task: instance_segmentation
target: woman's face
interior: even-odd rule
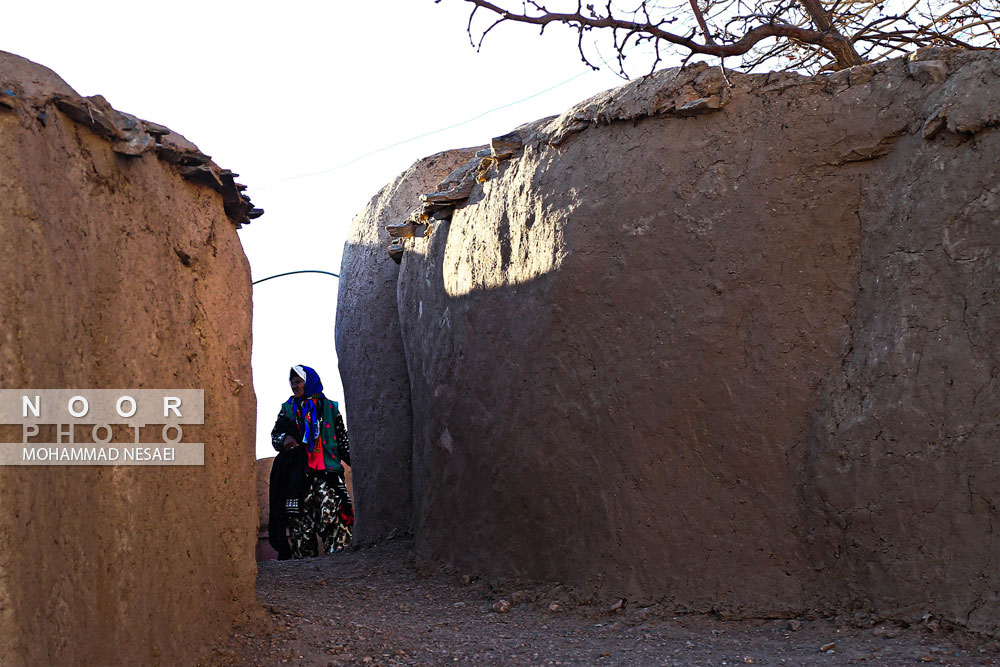
[[[289,380],[294,398],[303,398],[304,392],[305,382],[301,377],[296,376]]]

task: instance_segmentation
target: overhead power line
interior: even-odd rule
[[[314,273],[329,275],[339,279],[339,274],[320,270],[299,270],[278,274],[257,280],[252,282],[252,286],[272,279],[295,274]]]
[[[292,181],[325,174],[350,166],[364,159],[385,151],[437,134],[451,130],[471,123],[491,114],[517,105],[547,93],[571,82],[589,73],[591,73],[587,70],[561,82],[525,97],[483,112],[466,120],[412,137],[365,153],[341,164],[321,170],[292,176],[258,187],[253,188],[256,193],[268,188]]]

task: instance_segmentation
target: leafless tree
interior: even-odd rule
[[[505,22],[539,25],[541,32],[554,23],[570,27],[577,32],[579,53],[586,64],[596,70],[601,59],[598,44],[589,37],[606,34],[613,50],[614,70],[627,79],[626,58],[637,47],[646,46],[655,70],[671,56],[681,56],[684,62],[697,55],[739,59],[740,67],[749,70],[762,66],[811,72],[841,69],[905,53],[924,46],[953,46],[973,49],[1000,47],[1000,0],[597,0],[593,4],[580,0],[464,0],[472,5],[467,32],[477,51],[490,31]]]

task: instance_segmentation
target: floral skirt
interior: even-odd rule
[[[322,542],[323,553],[330,554],[340,551],[349,546],[351,542],[354,520],[353,505],[342,474],[326,472],[311,472],[309,489],[304,499],[303,512],[297,516],[289,517],[289,535],[293,558],[316,557],[319,553],[318,537]]]

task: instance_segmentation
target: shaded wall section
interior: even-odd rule
[[[526,136],[523,154],[498,166],[463,208],[405,255],[398,296],[414,406],[414,480],[418,544],[467,568],[568,581],[596,595],[620,595],[635,602],[663,601],[684,610],[785,614],[808,598],[799,525],[802,460],[822,375],[839,357],[843,321],[857,277],[857,184],[851,170],[832,183],[817,166],[836,157],[835,148],[802,157],[774,152],[787,138],[786,101],[735,97],[719,115],[651,118],[588,129],[553,147],[540,134]],[[705,70],[699,85],[719,85],[717,71]]]
[[[809,446],[808,499],[818,511],[811,561],[820,568],[836,602],[912,618],[928,613],[996,635],[1000,626],[1000,582],[995,565],[1000,554],[1000,543],[994,536],[1000,497],[998,349],[995,332],[1000,331],[1000,93],[1000,58],[995,54],[948,61],[950,75],[911,92],[912,82],[900,91],[892,110],[909,123],[886,155],[873,163],[862,183],[860,273],[854,305],[847,319],[849,339],[828,380]],[[877,89],[895,81],[873,79],[868,85]]]
[[[812,78],[786,74],[728,76],[704,65],[657,74],[581,103],[555,119],[528,126],[495,143],[454,214],[407,243],[396,294],[412,404],[414,527],[422,552],[473,571],[562,580],[589,594],[741,616],[796,614],[809,607],[917,619],[926,613],[995,634],[998,575],[988,567],[1000,554],[991,537],[1000,485],[995,449],[998,357],[988,338],[1000,314],[993,296],[998,272],[1000,55],[926,49],[908,58]],[[370,373],[349,380],[382,383],[386,376]]]
[[[191,664],[237,623],[256,614],[253,552],[257,511],[254,496],[254,398],[250,367],[251,295],[249,267],[220,194],[181,176],[184,165],[164,160],[155,144],[171,140],[162,126],[140,126],[132,139],[156,138],[144,146],[125,146],[129,137],[101,133],[102,117],[126,123],[100,100],[80,98],[49,70],[12,55],[0,53],[0,83],[8,99],[0,107],[0,276],[0,386],[7,388],[202,388],[205,392],[205,425],[185,437],[205,442],[205,467],[0,467],[0,646],[4,664]],[[58,95],[95,115],[91,126],[75,121],[55,103]]]
[[[388,238],[384,225],[404,219],[419,202],[417,198],[473,154],[475,149],[458,149],[421,159],[376,195],[353,222],[349,232],[340,273],[336,333],[338,363],[343,383],[346,418],[350,429],[355,495],[356,526],[353,543],[362,545],[411,531],[412,499],[411,453],[412,447],[412,419],[409,382],[403,350],[395,295],[399,268],[385,252]]]

